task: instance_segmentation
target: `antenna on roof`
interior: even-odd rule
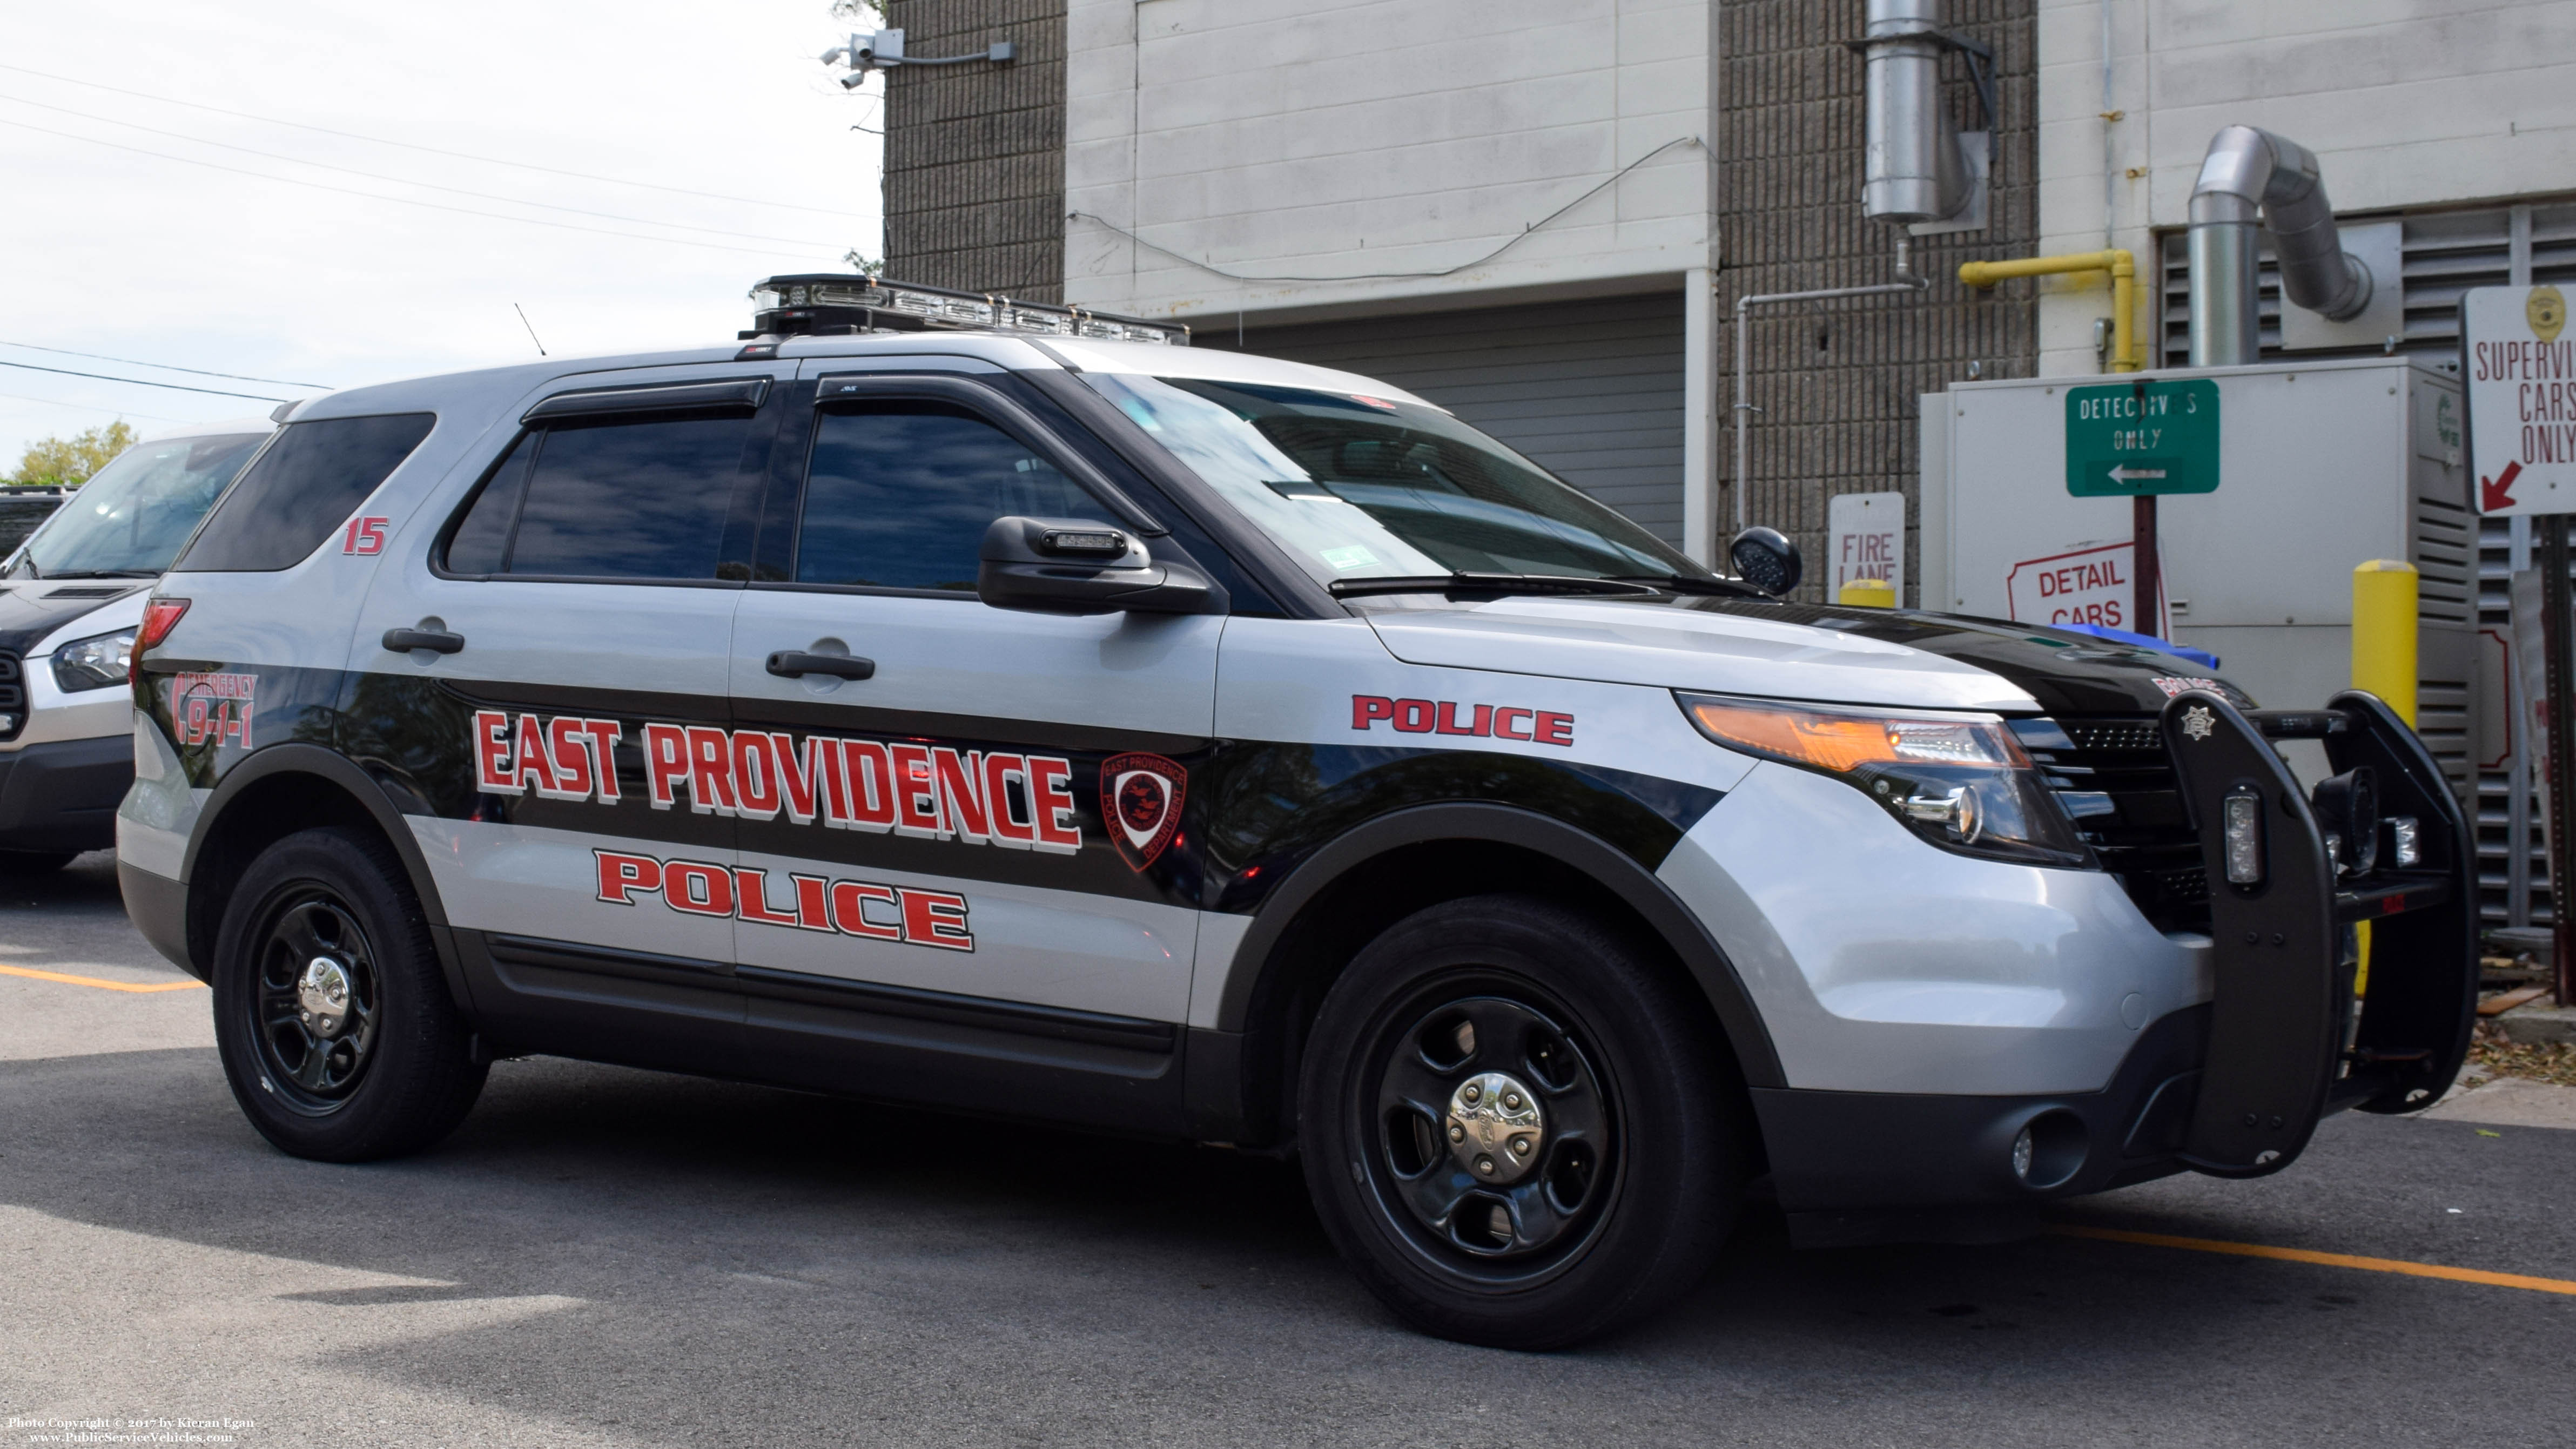
[[[523,308],[515,301],[512,306],[519,316],[540,353],[541,357],[548,355],[540,340],[534,332],[532,325],[526,317]]]

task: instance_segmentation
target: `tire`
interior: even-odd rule
[[[482,1088],[487,1068],[470,1060],[468,1031],[436,959],[424,915],[397,859],[379,837],[340,827],[297,832],[271,845],[250,863],[226,906],[214,949],[213,983],[219,1053],[233,1093],[252,1125],[277,1148],[293,1156],[341,1163],[374,1160],[413,1152],[440,1140],[464,1118]]]
[[[54,872],[68,864],[76,855],[72,852],[46,852],[0,851],[0,876],[15,877],[37,876]]]
[[[1442,903],[1398,922],[1359,953],[1322,1002],[1303,1056],[1299,1087],[1300,1139],[1309,1189],[1326,1229],[1363,1283],[1394,1313],[1425,1333],[1475,1344],[1532,1351],[1566,1347],[1652,1314],[1698,1284],[1733,1228],[1746,1180],[1751,1137],[1741,1086],[1715,1016],[1693,988],[1586,915],[1528,897],[1495,895]]]

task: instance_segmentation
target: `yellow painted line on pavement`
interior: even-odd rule
[[[2150,1246],[2332,1266],[2576,1296],[2576,1281],[2310,1250],[2075,1225],[2059,1224],[2047,1228],[2053,1234]]]
[[[0,974],[131,993],[153,993],[204,988],[204,983],[191,979],[170,982],[139,984],[92,977],[59,973],[4,965],[0,965]]]

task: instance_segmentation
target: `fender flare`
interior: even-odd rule
[[[1303,862],[1271,893],[1238,946],[1219,1001],[1217,1029],[1231,1033],[1244,1033],[1259,986],[1278,967],[1272,958],[1288,928],[1317,896],[1363,862],[1393,849],[1442,840],[1474,841],[1526,848],[1581,874],[1631,906],[1694,977],[1727,1035],[1748,1087],[1787,1086],[1773,1041],[1731,961],[1700,921],[1667,886],[1631,857],[1586,831],[1529,810],[1484,803],[1445,803],[1410,807],[1376,817],[1340,836]]]
[[[384,787],[348,758],[324,746],[291,742],[263,747],[233,766],[214,787],[200,811],[182,859],[180,878],[183,888],[195,882],[200,851],[231,803],[255,784],[284,774],[314,776],[340,788],[368,812],[394,851],[423,910],[442,971],[459,1006],[470,1009],[470,999],[456,955],[442,901],[418,841]]]

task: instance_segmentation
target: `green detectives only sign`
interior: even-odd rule
[[[2073,497],[2211,493],[2219,487],[2220,394],[2215,382],[2208,379],[2170,380],[2142,379],[2129,383],[2069,388],[2065,405],[2065,453],[2067,488]]]

